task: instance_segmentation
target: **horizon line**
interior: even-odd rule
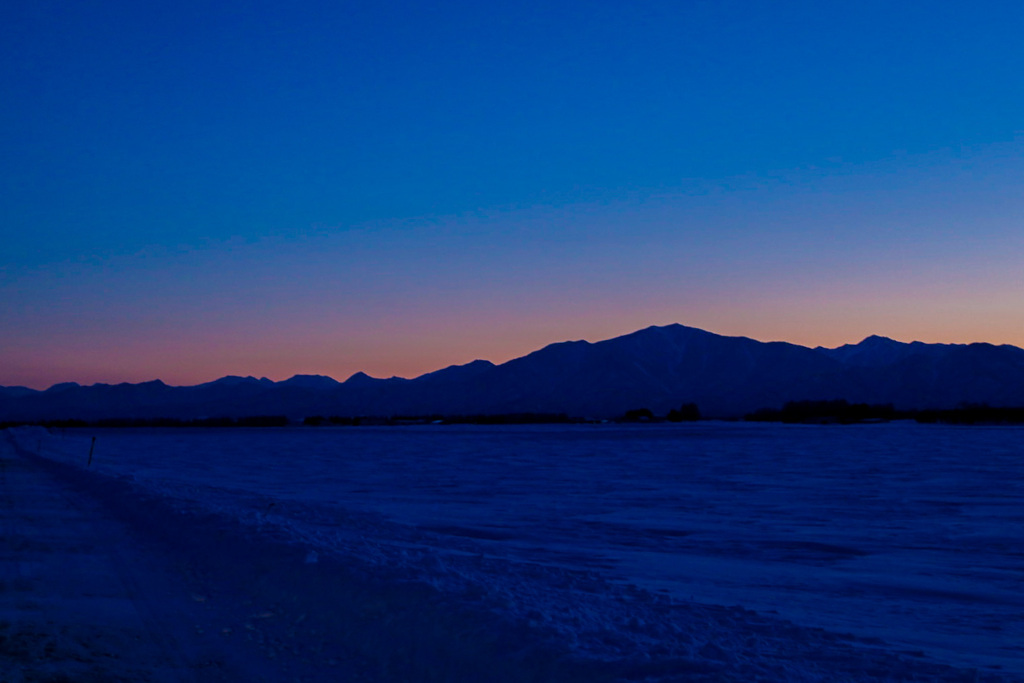
[[[821,349],[832,350],[850,346],[857,346],[871,339],[879,339],[903,345],[917,344],[955,346],[967,346],[975,344],[1021,348],[1014,345],[980,341],[968,342],[927,342],[916,340],[907,342],[878,334],[870,334],[857,342],[850,342],[831,347],[819,345],[813,346],[779,339],[763,340],[745,335],[722,334],[676,322],[660,325],[654,324],[622,334],[594,341],[584,339],[566,340],[552,342],[519,356],[497,363],[488,359],[479,358],[463,363],[456,363],[408,377],[393,375],[389,377],[375,376],[361,370],[355,371],[342,381],[328,374],[298,372],[278,381],[265,376],[229,374],[193,384],[170,384],[158,377],[135,382],[125,381],[116,382],[100,381],[85,384],[74,381],[63,381],[54,383],[42,389],[21,384],[8,385],[0,384],[0,388],[13,389],[19,388],[39,392],[44,392],[63,385],[72,385],[82,387],[132,385],[159,383],[174,388],[196,387],[228,379],[249,380],[279,384],[298,378],[324,378],[342,385],[360,376],[379,381],[412,381],[433,373],[482,362],[497,366],[525,357],[551,346],[576,343],[597,344],[629,336],[650,330],[659,330],[680,327],[723,338],[746,339],[766,344],[782,343],[813,350]]]

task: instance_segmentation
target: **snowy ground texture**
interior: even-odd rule
[[[696,425],[364,428],[209,430],[16,431],[17,446],[97,483],[96,494],[133,502],[141,516],[177,517],[199,537],[215,526],[249,542],[294,547],[304,565],[343,566],[382,594],[446,605],[468,620],[453,650],[482,648],[500,634],[579,664],[550,675],[549,680],[601,678],[637,681],[1024,681],[1024,430],[1016,428],[957,428],[903,424],[822,427],[701,423]],[[374,623],[383,624],[378,657],[398,646],[385,626],[396,617],[394,600],[382,600]],[[97,437],[91,466],[86,467],[92,435]]]

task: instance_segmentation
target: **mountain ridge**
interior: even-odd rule
[[[136,384],[57,384],[43,391],[19,387],[0,387],[0,421],[60,419],[151,418],[191,418],[281,414],[296,417],[315,415],[376,416],[442,414],[564,413],[576,417],[613,417],[642,406],[662,414],[685,403],[696,403],[707,417],[735,417],[763,408],[777,408],[787,401],[844,399],[855,402],[888,403],[899,409],[951,408],[966,402],[1008,406],[1024,404],[1024,350],[1011,345],[906,343],[875,335],[836,348],[808,347],[781,341],[764,342],[741,336],[726,336],[679,324],[649,327],[599,342],[575,341],[556,342],[499,365],[483,360],[450,366],[412,378],[375,378],[359,371],[342,382],[323,375],[297,375],[277,383],[266,378],[230,376],[194,386],[171,386],[158,379]]]

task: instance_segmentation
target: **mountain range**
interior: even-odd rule
[[[42,392],[23,387],[0,387],[0,422],[62,419],[234,417],[260,415],[314,416],[473,415],[520,413],[563,413],[576,417],[607,418],[641,407],[660,415],[685,403],[696,403],[704,417],[736,417],[763,408],[778,408],[788,401],[843,399],[853,402],[892,404],[898,409],[951,408],[963,403],[985,403],[995,406],[1024,406],[1024,349],[1009,345],[905,343],[878,336],[835,348],[811,348],[784,342],[762,342],[744,337],[730,337],[676,324],[649,328],[600,342],[573,341],[556,343],[500,365],[481,360],[432,372],[413,379],[378,379],[359,372],[342,382],[321,375],[298,375],[283,381],[232,376],[196,386],[170,386],[159,380],[134,384],[57,384]]]

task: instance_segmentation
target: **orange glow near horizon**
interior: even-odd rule
[[[645,321],[630,319],[621,325],[597,316],[581,316],[577,321],[553,321],[533,326],[495,321],[486,329],[469,329],[465,335],[452,334],[452,327],[416,328],[405,334],[393,329],[380,338],[368,332],[339,338],[289,338],[287,334],[254,340],[224,339],[219,348],[213,348],[207,340],[184,341],[124,340],[114,349],[103,343],[80,343],[68,354],[68,347],[58,342],[52,349],[38,346],[11,363],[6,356],[0,363],[4,386],[22,385],[41,390],[59,382],[74,381],[80,384],[138,382],[159,379],[171,385],[195,385],[229,375],[267,377],[277,382],[297,374],[321,374],[343,381],[358,371],[377,377],[414,377],[432,371],[481,359],[499,364],[557,342],[583,339],[594,343],[646,327]],[[929,325],[922,310],[916,320],[895,310],[886,315],[871,314],[851,315],[848,308],[812,321],[795,316],[773,315],[771,310],[739,320],[728,318],[723,311],[704,311],[678,323],[726,336],[745,336],[761,341],[784,341],[805,346],[833,347],[860,341],[873,333],[906,342],[951,343],[983,342],[1024,346],[1020,322],[993,329],[990,335],[978,337],[978,328],[966,317]],[[676,322],[661,316],[651,324],[662,325]],[[876,329],[869,325],[881,321]]]

